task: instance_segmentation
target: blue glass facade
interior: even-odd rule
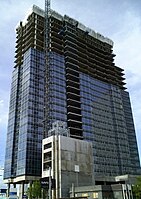
[[[123,91],[121,92],[122,96],[123,106],[125,118],[126,120],[126,125],[129,145],[129,150],[131,162],[130,166],[130,170],[132,174],[136,174],[136,172],[140,173],[140,166],[138,152],[137,141],[135,135],[135,130],[133,118],[131,107],[130,99],[129,97],[129,93],[125,91],[123,93]]]
[[[44,102],[44,53],[43,53],[31,48],[24,55],[23,63],[21,66],[14,69],[12,81],[11,94],[9,112],[8,130],[7,139],[6,153],[5,164],[5,169],[4,178],[13,177],[23,175],[41,175],[41,154],[42,152],[41,147],[43,136]]]
[[[113,176],[121,174],[130,173],[132,172],[130,167],[131,163],[130,155],[129,150],[129,145],[128,141],[127,130],[125,122],[126,120],[124,112],[121,91],[119,88],[113,85],[103,82],[81,72],[80,79],[81,107],[82,113],[82,121],[83,133],[84,139],[93,142],[94,167],[95,175],[113,175]]]

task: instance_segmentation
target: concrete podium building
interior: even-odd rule
[[[24,20],[20,22],[16,28],[16,47],[15,64],[13,70],[9,112],[4,175],[4,179],[6,183],[24,183],[41,178],[42,139],[48,137],[48,132],[52,127],[52,123],[58,120],[66,123],[71,138],[73,138],[91,142],[93,150],[93,172],[96,184],[100,184],[104,178],[110,179],[111,176],[125,175],[126,174],[136,175],[140,174],[140,165],[136,138],[132,113],[129,94],[125,86],[124,70],[114,64],[113,42],[107,38],[66,15],[62,16],[54,11],[51,11],[50,19],[49,48],[49,60],[48,69],[46,69],[44,55],[45,57],[44,46],[44,11],[37,6],[33,6],[29,13]],[[46,86],[49,88],[47,93],[44,91]],[[47,81],[45,81],[47,75]]]
[[[69,193],[70,187],[74,187],[83,186],[87,184],[87,186],[90,185],[94,184],[93,167],[92,145],[92,143],[81,140],[59,135],[53,135],[49,137],[44,139],[43,138],[43,142],[42,173],[42,178],[50,177],[49,176],[49,171],[50,173],[49,166],[51,169],[51,178],[56,180],[55,181],[55,188],[53,191],[55,194],[55,198],[61,198],[68,197]]]

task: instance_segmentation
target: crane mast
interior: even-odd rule
[[[50,4],[50,0],[45,0],[45,13],[44,30],[44,44],[45,60],[45,100],[44,117],[45,115],[44,122],[44,136],[47,137],[48,125],[47,127],[48,123],[47,120],[48,122],[49,105],[49,91],[50,93],[49,84],[49,77],[50,79],[49,75],[50,61],[50,49],[49,51],[50,43],[50,18],[49,20],[51,11]]]
[[[50,0],[45,0],[45,33],[44,31],[45,35],[45,53],[48,53],[44,55],[48,55],[49,45],[49,33],[50,27],[49,22],[50,8]]]

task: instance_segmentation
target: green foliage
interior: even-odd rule
[[[141,177],[138,177],[137,180],[136,184],[133,186],[133,193],[134,199],[141,199]]]
[[[41,198],[41,188],[40,181],[34,181],[32,185],[31,183],[27,191],[27,194],[29,199],[37,198]]]
[[[27,195],[29,199],[32,199],[32,186],[31,183],[27,191]]]

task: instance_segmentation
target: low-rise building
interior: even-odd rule
[[[59,135],[53,135],[43,140],[42,167],[42,178],[48,177],[51,175],[52,178],[55,179],[56,183],[55,194],[56,192],[56,198],[64,197],[68,197],[69,195],[69,191],[70,187],[80,186],[91,185],[94,183],[93,171],[93,161],[92,148],[92,144],[93,143],[82,140],[76,139],[70,137]]]
[[[115,184],[111,185],[97,185],[91,186],[75,187],[75,189],[74,190],[70,190],[70,197],[76,197],[80,198],[82,197],[86,197],[90,199],[133,199],[131,185],[123,184]]]

